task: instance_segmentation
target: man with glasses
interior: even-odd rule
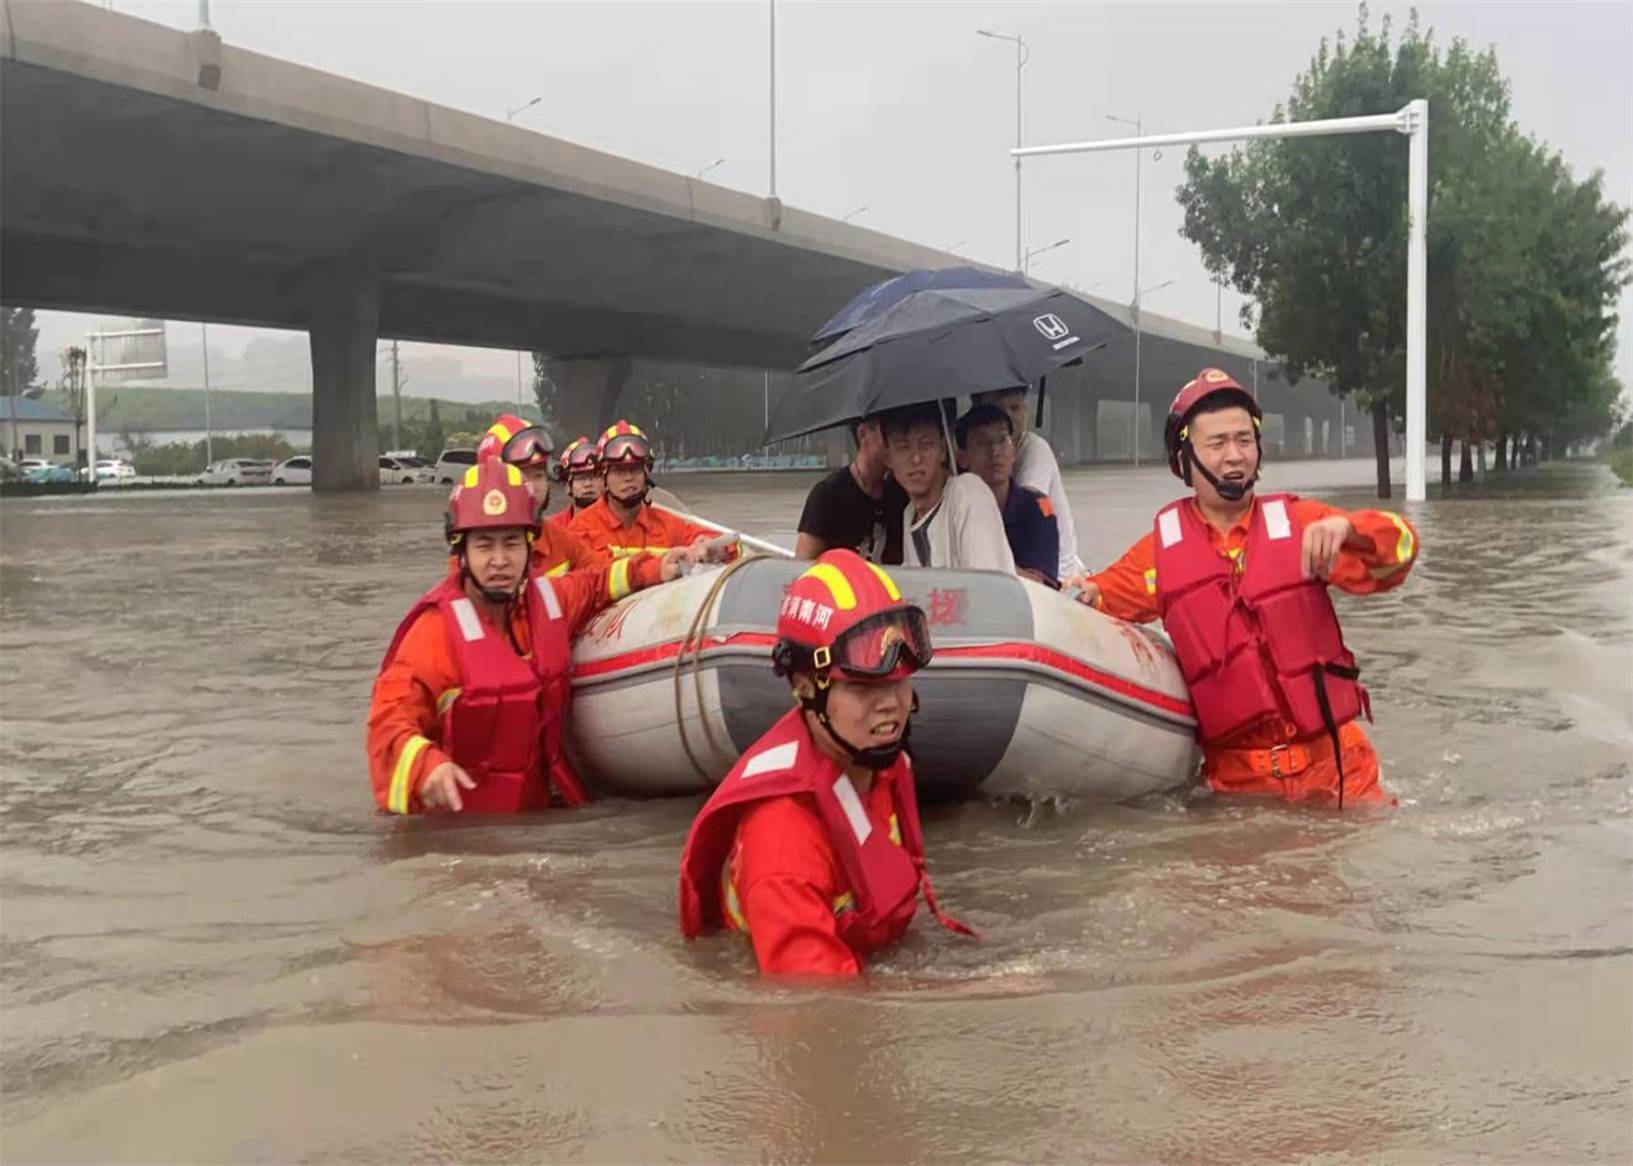
[[[1058,587],[1059,535],[1053,508],[1047,496],[1012,481],[1016,454],[1011,417],[993,405],[976,405],[959,420],[955,430],[961,465],[968,472],[986,482],[995,497],[1018,573],[1040,583]]]

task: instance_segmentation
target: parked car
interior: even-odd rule
[[[402,455],[388,453],[387,456],[393,457],[402,465],[412,468],[415,472],[417,482],[432,483],[436,478],[434,466],[430,461],[417,455]]]
[[[197,479],[199,484],[232,486],[269,484],[272,477],[273,462],[264,459],[230,458],[212,463]]]
[[[455,448],[443,450],[434,468],[434,480],[440,483],[452,485],[461,479],[467,469],[476,464],[476,450],[472,448]]]
[[[24,480],[33,483],[49,483],[74,482],[80,479],[80,474],[70,467],[45,462],[37,465],[27,471]]]
[[[25,477],[34,471],[46,469],[51,467],[55,464],[46,459],[38,457],[25,457],[17,464],[19,469]]]
[[[96,474],[98,481],[117,481],[133,479],[136,475],[136,471],[132,465],[118,459],[99,459],[96,464]]]
[[[276,464],[272,470],[272,482],[276,485],[310,485],[312,480],[312,460],[310,456],[301,455],[290,458]]]
[[[396,458],[379,456],[379,472],[381,484],[413,484],[422,480],[417,469]]]

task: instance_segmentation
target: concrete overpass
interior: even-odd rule
[[[858,288],[909,268],[959,262],[958,257],[532,132],[224,44],[212,31],[182,32],[87,4],[52,0],[7,0],[0,13],[0,293],[8,303],[63,309],[305,328],[310,337],[314,385],[313,427],[319,489],[376,486],[375,348],[380,337],[547,350],[575,432],[604,424],[634,357],[662,357],[715,365],[790,368],[803,358],[809,333]]]

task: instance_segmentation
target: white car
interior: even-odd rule
[[[389,453],[385,456],[396,458],[399,464],[412,469],[416,476],[416,481],[424,483],[431,483],[435,481],[435,470],[431,462],[426,459],[413,454],[403,455]]]
[[[117,459],[99,459],[96,464],[96,476],[99,481],[109,480],[116,481],[133,479],[136,475],[134,467],[130,464]]]
[[[46,459],[37,457],[25,457],[17,463],[18,470],[25,476],[31,472],[44,469],[56,464]]]
[[[243,485],[263,485],[271,482],[273,462],[261,459],[229,458],[210,464],[197,480],[200,485],[222,485],[232,487]]]
[[[439,483],[452,485],[461,480],[468,469],[476,464],[477,457],[475,448],[455,448],[443,450],[433,469],[434,480]]]
[[[414,484],[423,480],[421,469],[407,463],[402,459],[379,456],[379,479],[381,484]]]
[[[273,485],[310,485],[312,481],[312,460],[310,456],[301,455],[290,458],[278,463],[272,469],[271,476]]]

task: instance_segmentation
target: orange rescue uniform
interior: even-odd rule
[[[643,503],[630,524],[623,524],[610,507],[608,496],[603,495],[597,502],[576,514],[568,529],[586,545],[591,555],[601,562],[649,552],[661,553],[671,548],[690,546],[698,537],[713,538],[719,533]]]
[[[851,904],[851,892],[816,808],[805,795],[770,799],[747,810],[738,826],[736,838],[726,870],[726,920],[733,930],[747,931],[762,974],[796,976],[859,976],[867,954],[854,951],[841,936],[835,919]],[[864,804],[870,821],[899,846],[902,840],[896,814],[895,783],[887,772],[876,775]]]
[[[1284,725],[1271,723],[1251,726],[1218,745],[1204,745],[1203,774],[1214,791],[1277,797],[1290,801],[1325,801],[1338,798],[1338,769],[1329,737],[1287,743]],[[1353,532],[1338,556],[1327,583],[1353,594],[1382,593],[1403,583],[1416,557],[1419,542],[1414,527],[1396,513],[1374,510],[1344,511],[1302,497],[1289,504],[1290,515],[1304,527],[1336,514],[1349,520]],[[1094,606],[1116,618],[1143,623],[1159,618],[1153,533],[1145,534],[1113,565],[1088,579],[1101,590]],[[1360,724],[1353,720],[1340,727],[1346,803],[1390,801],[1380,785],[1378,757]],[[1226,533],[1203,521],[1214,550],[1243,570],[1242,554],[1258,502]]]
[[[452,758],[439,747],[445,710],[459,695],[460,673],[440,611],[426,610],[405,636],[392,663],[381,672],[374,686],[366,739],[371,782],[378,807],[388,809],[388,796],[399,764],[408,768],[409,812],[424,811],[417,792],[427,774]],[[633,592],[661,581],[662,562],[655,556],[635,561],[621,561],[590,570],[570,572],[552,581],[572,635],[601,609]],[[531,651],[530,630],[518,604],[510,608],[510,633],[525,655]],[[418,737],[431,742],[416,751],[408,747]],[[479,617],[495,632],[500,631],[485,611]]]

